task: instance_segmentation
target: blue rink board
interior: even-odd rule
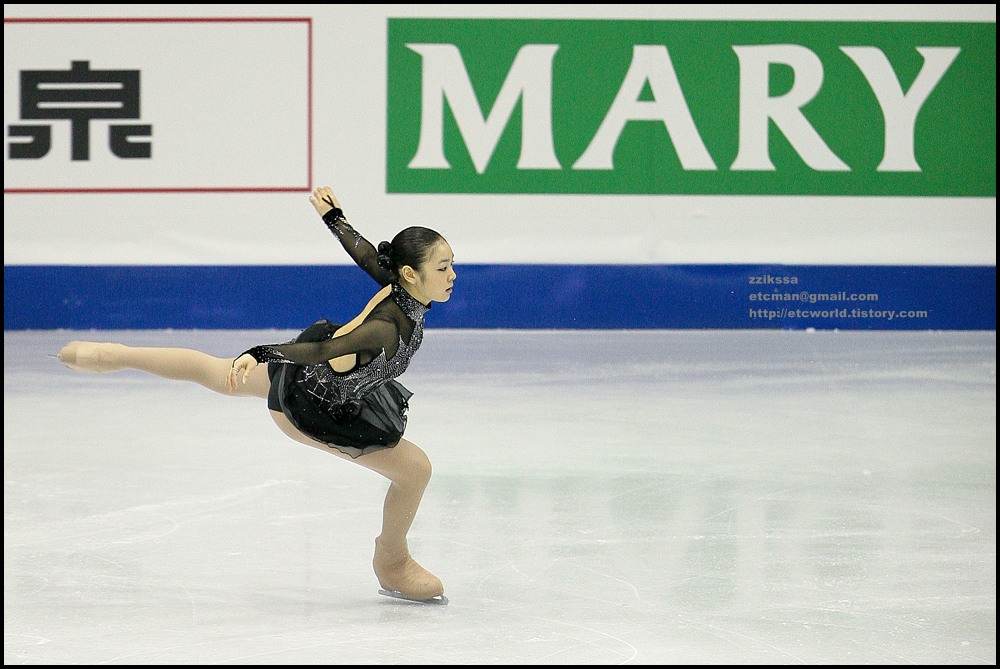
[[[427,327],[538,329],[693,329],[996,330],[996,266],[897,266],[700,264],[662,265],[465,264],[455,267],[458,275],[452,300],[434,306],[427,316]],[[4,329],[297,329],[321,317],[343,322],[356,315],[379,286],[355,266],[116,266],[13,265],[4,267]]]

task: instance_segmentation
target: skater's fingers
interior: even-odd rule
[[[240,366],[237,366],[235,361],[226,378],[226,384],[228,389],[234,393],[238,387],[238,381]]]
[[[316,212],[322,216],[326,214],[329,210],[335,206],[329,196],[324,196],[318,188],[309,199]]]
[[[239,369],[242,373],[242,383],[246,384],[252,371],[257,367],[257,361],[252,359],[240,364]]]
[[[339,203],[333,192],[331,187],[327,185],[318,187],[314,191],[314,196],[319,200],[326,203],[329,207],[340,207]]]

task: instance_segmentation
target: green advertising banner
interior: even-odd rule
[[[905,196],[996,197],[996,23],[769,21],[683,21],[464,19],[388,19],[387,184],[388,193],[508,193]]]

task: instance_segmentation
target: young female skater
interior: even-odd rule
[[[406,368],[422,341],[424,317],[432,302],[448,301],[456,277],[451,246],[438,233],[423,227],[408,227],[376,248],[349,225],[331,188],[323,186],[315,190],[309,200],[354,261],[382,286],[357,317],[341,326],[322,319],[305,329],[293,342],[255,346],[233,359],[218,358],[196,350],[177,348],[131,347],[119,344],[72,341],[57,356],[68,367],[82,371],[140,370],[163,377],[194,382],[222,394],[266,398],[274,422],[289,438],[355,462],[390,479],[384,504],[382,529],[375,541],[373,567],[383,595],[428,602],[447,603],[442,582],[410,557],[406,538],[431,474],[431,465],[423,450],[402,437],[410,392],[395,380]]]

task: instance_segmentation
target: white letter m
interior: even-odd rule
[[[448,101],[459,130],[478,173],[483,173],[518,102],[522,100],[522,136],[521,151],[517,167],[521,169],[560,169],[552,136],[552,62],[559,45],[524,45],[518,53],[488,117],[484,118],[459,50],[453,44],[407,44],[409,48],[423,57],[421,129],[418,150],[408,166],[414,169],[447,169],[451,167],[445,157],[443,143],[444,99]]]

